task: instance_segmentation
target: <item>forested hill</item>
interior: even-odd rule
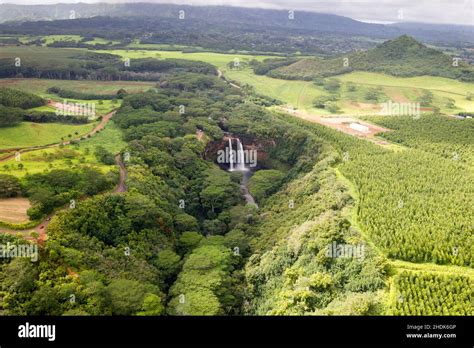
[[[119,4],[64,4],[27,6],[7,4],[0,5],[0,22],[13,21],[29,21],[70,19],[73,10],[76,18],[88,18],[98,16],[125,17],[134,16],[160,18],[178,18],[179,12],[184,11],[186,19],[208,21],[229,25],[246,24],[252,27],[258,26],[272,28],[287,28],[305,30],[313,32],[350,33],[354,35],[372,35],[375,29],[380,37],[386,37],[399,33],[399,29],[377,24],[364,23],[342,16],[299,11],[295,11],[294,19],[289,20],[289,12],[285,10],[274,10],[245,8],[221,6],[194,6],[163,4],[131,3]]]
[[[468,46],[474,43],[474,27],[460,26],[426,26],[415,24],[409,26],[387,25],[362,22],[341,16],[311,12],[231,7],[227,6],[194,6],[138,3],[130,4],[78,4],[38,5],[18,5],[4,4],[0,6],[0,34],[28,34],[37,35],[60,34],[100,37],[110,40],[119,40],[125,43],[138,39],[143,43],[175,44],[201,47],[219,51],[239,50],[290,53],[300,52],[305,53],[332,54],[349,52],[357,48],[373,48],[377,40],[384,40],[408,34],[429,43],[460,47]]]
[[[366,51],[360,51],[330,59],[310,58],[301,59],[297,61],[291,60],[278,60],[268,60],[260,64],[255,63],[254,69],[257,74],[266,74],[273,77],[288,79],[295,79],[310,80],[316,77],[325,77],[337,75],[353,71],[367,71],[387,73],[391,75],[404,77],[428,75],[445,77],[467,81],[474,81],[474,69],[461,61],[432,48],[428,47],[409,36],[405,35],[395,39],[387,41],[373,49]]]

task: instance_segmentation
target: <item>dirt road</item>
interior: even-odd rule
[[[20,234],[24,239],[32,241],[36,240],[30,233],[35,232],[39,235],[37,242],[40,244],[46,240],[47,236],[47,228],[51,219],[58,213],[56,212],[51,214],[35,227],[22,230],[17,230],[0,227],[0,234],[9,234],[16,235]],[[126,192],[127,190],[125,183],[127,176],[127,170],[121,158],[121,154],[117,154],[115,157],[115,162],[119,168],[120,176],[119,182],[113,193],[119,193]],[[101,122],[91,131],[87,134],[93,135],[104,128],[116,111],[112,111],[112,112],[104,116]],[[52,147],[59,146],[61,143],[39,147],[21,149],[21,153],[25,152]],[[14,154],[10,156],[0,159],[0,162],[5,161],[15,156]],[[64,143],[66,145],[70,143],[69,141]]]
[[[19,148],[0,149],[0,152],[9,153],[5,156],[0,159],[0,163],[7,161],[15,157],[17,152],[24,153],[44,149],[56,147],[60,146],[61,144],[65,145],[69,145],[73,141],[79,141],[82,137],[93,136],[99,131],[103,130],[108,122],[109,122],[111,118],[116,112],[116,110],[114,110],[109,113],[103,116],[101,122],[97,125],[89,132],[78,137],[68,141],[38,146]]]
[[[330,117],[312,114],[305,111],[292,109],[284,107],[280,107],[279,109],[291,115],[296,116],[305,120],[323,125],[337,130],[355,137],[364,138],[372,142],[382,146],[390,145],[390,143],[376,138],[376,135],[380,133],[390,131],[390,130],[358,119],[350,116],[342,115],[338,117]]]
[[[117,154],[115,157],[115,161],[118,167],[119,167],[120,177],[119,182],[115,190],[113,191],[116,193],[122,193],[127,191],[127,190],[125,182],[127,177],[127,171],[121,157],[121,154]]]

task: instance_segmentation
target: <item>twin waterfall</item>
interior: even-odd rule
[[[228,139],[229,145],[229,171],[236,171],[243,172],[242,180],[240,186],[243,195],[247,203],[253,205],[258,209],[258,206],[253,197],[250,193],[248,188],[248,184],[249,180],[252,175],[252,171],[245,167],[245,153],[240,139],[236,138],[237,144],[237,150],[235,154],[232,148],[232,139],[230,138]],[[234,158],[236,154],[237,158]]]
[[[245,171],[249,170],[245,167],[245,155],[242,143],[241,143],[240,139],[237,138],[237,146],[236,157],[238,158],[234,158],[234,154],[235,154],[232,148],[232,139],[229,138],[229,171]],[[235,163],[235,168],[234,166]]]

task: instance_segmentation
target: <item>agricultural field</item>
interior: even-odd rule
[[[318,124],[308,124],[295,118],[292,121],[310,129],[337,146],[344,158],[339,167],[340,171],[353,185],[354,196],[357,200],[355,219],[363,232],[386,257],[418,263],[446,264],[472,267],[474,262],[472,226],[474,187],[474,174],[470,168],[458,161],[414,148],[407,148],[403,151],[392,151],[366,141],[352,137]]]
[[[392,299],[392,315],[422,315],[426,316],[441,315],[474,315],[474,310],[472,303],[474,296],[474,281],[472,277],[453,274],[441,274],[420,272],[404,271],[394,277],[393,281],[395,289],[395,295]]]
[[[390,129],[390,131],[382,133],[379,136],[392,142],[423,150],[429,153],[435,153],[447,159],[451,159],[474,167],[474,119],[458,119],[449,117],[430,115],[426,115],[419,119],[403,116],[395,116],[391,117],[377,116],[366,117],[363,119]]]
[[[341,86],[336,93],[338,101],[336,103],[340,109],[339,114],[361,115],[372,114],[379,114],[381,110],[380,104],[389,100],[400,103],[415,102],[427,89],[433,93],[433,106],[438,107],[442,113],[452,114],[457,112],[474,110],[474,101],[467,100],[468,94],[474,92],[474,84],[440,77],[425,76],[421,77],[394,77],[386,74],[367,72],[353,72],[333,77],[341,82]],[[228,79],[235,81],[240,85],[252,85],[256,92],[278,99],[293,107],[322,115],[328,115],[332,113],[324,109],[314,107],[313,103],[316,98],[331,95],[328,91],[310,81],[284,80],[261,75],[256,75],[249,66],[249,62],[254,59],[260,61],[269,58],[276,58],[269,56],[259,56],[236,54],[226,54],[205,52],[201,53],[185,53],[178,51],[150,50],[110,50],[97,52],[116,54],[124,58],[155,58],[159,59],[176,58],[203,61],[214,65],[221,70]],[[375,89],[380,93],[377,102],[367,100],[366,94]],[[239,60],[240,68],[232,69],[227,65],[235,60]],[[454,108],[448,107],[449,102],[454,102]],[[421,112],[431,112],[430,108]],[[354,91],[348,86],[355,86]]]
[[[7,36],[5,35],[0,35],[0,39],[18,39],[19,42],[24,45],[30,45],[35,43],[39,40],[44,40],[41,46],[46,46],[53,43],[58,42],[62,42],[66,41],[78,43],[84,38],[80,35],[41,35],[43,36],[35,35],[30,36],[12,35]],[[84,43],[92,45],[99,44],[110,44],[108,43],[117,44],[121,41],[113,40],[107,40],[96,36],[93,40],[85,41]]]
[[[50,64],[55,64],[56,62],[73,63],[76,61],[76,57],[87,51],[80,49],[69,49],[55,48],[54,50],[48,47],[34,46],[5,46],[0,51],[0,59],[12,59],[12,66],[14,63],[14,59],[18,57],[23,61],[30,61],[47,67]]]
[[[416,102],[423,92],[429,90],[433,95],[433,105],[439,108],[442,113],[452,114],[463,111],[474,111],[474,101],[467,100],[468,93],[474,93],[474,84],[444,78],[434,77],[398,78],[379,73],[357,72],[334,77],[341,82],[341,86],[334,94],[338,99],[334,102],[340,109],[337,114],[357,115],[380,114],[382,110],[381,104],[389,100],[399,103]],[[285,80],[254,74],[251,68],[244,68],[240,70],[232,69],[223,70],[226,77],[242,85],[248,84],[254,87],[257,92],[280,100],[290,106],[320,115],[331,115],[328,110],[314,107],[313,103],[316,98],[324,96],[331,96],[332,94],[325,90],[323,86],[317,86],[311,81]],[[366,95],[374,89],[379,92],[378,101],[367,100]],[[447,104],[451,98],[454,102],[455,108],[448,108]],[[430,113],[431,109],[421,110],[422,113]]]
[[[0,149],[16,148],[36,146],[59,143],[63,137],[65,140],[69,139],[69,134],[73,139],[87,133],[93,129],[95,124],[88,124],[76,125],[53,123],[40,123],[22,122],[21,124],[12,127],[0,128]]]
[[[414,77],[396,77],[385,74],[366,72],[353,72],[336,77],[342,82],[346,83],[350,82],[362,86],[372,88],[382,88],[387,96],[397,102],[413,102],[425,91],[432,91],[434,98],[434,105],[439,107],[442,112],[447,113],[456,113],[460,111],[470,111],[474,110],[474,100],[467,100],[468,94],[474,94],[474,83],[469,83],[441,77],[428,76]],[[446,107],[447,99],[453,99],[456,108],[452,109]]]
[[[228,63],[238,59],[240,63],[244,64],[253,59],[260,61],[269,58],[274,56],[235,54],[229,54],[208,52],[186,53],[179,51],[153,50],[98,50],[94,52],[112,54],[131,59],[136,58],[146,58],[167,59],[171,58],[205,62],[213,65],[220,69],[226,67]]]
[[[31,205],[28,199],[19,197],[14,198],[0,199],[0,221],[11,223],[20,223],[27,222],[29,219],[27,213],[26,215],[27,210]]]

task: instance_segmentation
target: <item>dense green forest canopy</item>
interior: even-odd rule
[[[98,195],[85,200],[77,200],[74,208],[64,210],[48,225],[48,239],[37,264],[15,260],[2,262],[0,271],[3,312],[7,314],[119,315],[202,314],[255,314],[338,313],[365,314],[380,312],[378,297],[373,295],[383,287],[386,270],[384,262],[368,247],[365,259],[332,259],[324,256],[329,243],[363,243],[342,212],[353,204],[347,189],[338,179],[332,165],[339,155],[320,138],[297,125],[292,125],[254,104],[241,91],[212,76],[198,73],[170,74],[155,90],[124,97],[122,106],[114,117],[128,143],[128,193]],[[240,174],[225,172],[203,156],[208,142],[221,141],[224,130],[242,138],[257,139],[265,145],[264,150],[272,160],[267,163],[292,169],[285,172],[270,169],[259,174],[253,182],[260,201],[265,204],[258,213],[253,205],[246,205],[239,190]],[[47,173],[29,176],[21,184],[8,177],[1,179],[27,192],[35,203],[33,209],[38,215],[84,194],[89,195],[111,188],[107,177],[91,171],[54,170]],[[345,297],[353,299],[354,307],[343,309],[338,303]],[[20,274],[25,287],[14,286],[12,276]],[[273,179],[272,187],[262,186],[259,176]],[[304,243],[313,234],[320,235],[317,244]],[[200,140],[196,136],[197,129],[203,131],[206,137]],[[293,241],[289,246],[282,242],[287,236]],[[296,229],[288,224],[303,225]],[[73,293],[76,301],[68,301]],[[362,310],[355,306],[362,301]]]

